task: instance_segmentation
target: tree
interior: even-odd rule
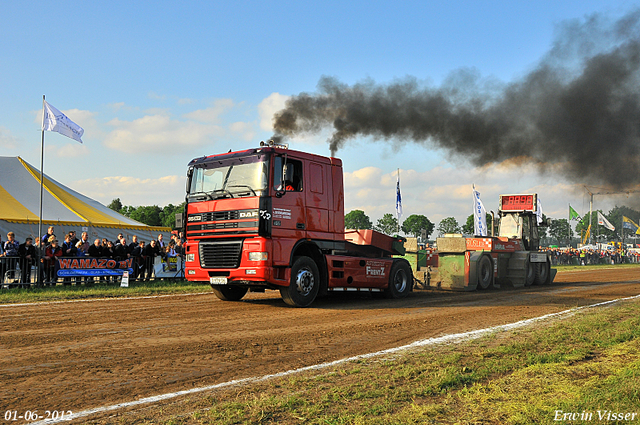
[[[135,220],[151,226],[162,226],[161,215],[162,209],[156,205],[152,206],[141,206],[136,209],[132,213],[130,217]]]
[[[401,227],[403,232],[408,235],[412,235],[418,237],[423,229],[426,230],[427,239],[432,232],[435,226],[426,216],[420,215],[412,214],[404,221]]]
[[[119,213],[123,208],[120,198],[116,198],[111,201],[111,202],[107,207]]]
[[[353,210],[345,215],[345,229],[372,229],[372,223],[370,219],[363,211],[359,210]]]
[[[438,227],[438,231],[441,236],[448,233],[460,233],[461,229],[457,220],[453,217],[447,217],[440,221]]]
[[[560,245],[564,245],[568,246],[573,235],[572,229],[570,224],[567,219],[555,219],[551,221],[548,231],[550,237],[555,238]]]
[[[380,232],[391,236],[397,233],[398,229],[398,221],[396,217],[389,213],[385,213],[382,218],[377,220],[377,223],[374,229]]]
[[[175,217],[177,213],[183,213],[185,208],[186,203],[184,202],[179,205],[174,206],[173,204],[169,204],[163,208],[160,215],[162,226],[166,227],[175,228]]]
[[[467,219],[465,225],[462,226],[462,232],[467,235],[474,235],[474,214],[470,214]],[[491,234],[492,217],[490,213],[486,213],[487,232],[490,237]]]

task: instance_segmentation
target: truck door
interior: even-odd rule
[[[329,165],[310,161],[306,163],[307,167],[307,181],[306,185],[308,190],[305,191],[306,203],[307,237],[314,239],[332,239],[332,235],[329,232],[328,184],[327,180],[329,172]]]
[[[303,162],[298,159],[286,158],[286,176],[284,176],[285,156],[275,156],[272,161],[273,165],[271,176],[270,192],[272,203],[271,207],[272,221],[271,231],[273,247],[273,265],[289,265],[291,250],[297,241],[306,237],[306,222],[305,199],[306,183],[303,173]],[[277,192],[283,195],[277,198]]]

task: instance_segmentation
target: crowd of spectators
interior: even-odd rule
[[[64,241],[60,241],[54,232],[55,228],[51,226],[43,236],[35,241],[29,236],[22,245],[15,238],[14,232],[9,232],[4,243],[0,238],[0,283],[4,282],[7,272],[12,273],[11,279],[19,280],[21,284],[28,284],[32,281],[31,270],[33,266],[37,267],[40,257],[42,274],[41,279],[44,285],[56,285],[59,279],[56,273],[56,264],[58,258],[79,257],[107,258],[118,261],[132,259],[132,266],[133,274],[129,279],[148,280],[154,277],[154,264],[156,257],[163,257],[167,262],[170,257],[183,257],[184,236],[181,231],[178,235],[172,234],[171,238],[167,243],[162,234],[147,243],[134,235],[129,243],[121,232],[114,241],[96,238],[91,243],[87,232],[82,232],[79,239],[73,230],[64,235]],[[77,277],[73,280],[77,284],[93,282],[93,278],[85,279]],[[64,278],[61,283],[69,285],[72,283],[70,278]],[[15,273],[19,268],[20,274]]]
[[[559,248],[545,248],[550,253],[552,265],[583,265],[606,264],[635,263],[640,263],[640,253],[631,250],[595,249],[581,249],[567,248],[563,249]]]

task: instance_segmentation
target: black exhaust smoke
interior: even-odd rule
[[[560,26],[554,45],[533,70],[521,79],[507,84],[483,79],[472,70],[460,70],[452,73],[440,87],[429,87],[411,76],[382,85],[369,80],[352,85],[341,83],[335,78],[324,76],[320,79],[317,93],[303,93],[289,98],[284,109],[274,115],[275,140],[305,134],[316,134],[332,126],[333,132],[329,140],[332,155],[354,137],[369,137],[398,144],[412,142],[443,149],[454,156],[466,159],[479,166],[511,159],[536,163],[541,172],[558,171],[577,183],[601,183],[619,189],[640,183],[640,9],[634,11],[613,22],[602,15],[594,15],[584,20],[568,22]]]

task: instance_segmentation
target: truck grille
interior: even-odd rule
[[[199,251],[200,263],[202,268],[236,268],[239,266],[242,247],[242,241],[214,241],[210,242],[200,242],[199,247]]]

